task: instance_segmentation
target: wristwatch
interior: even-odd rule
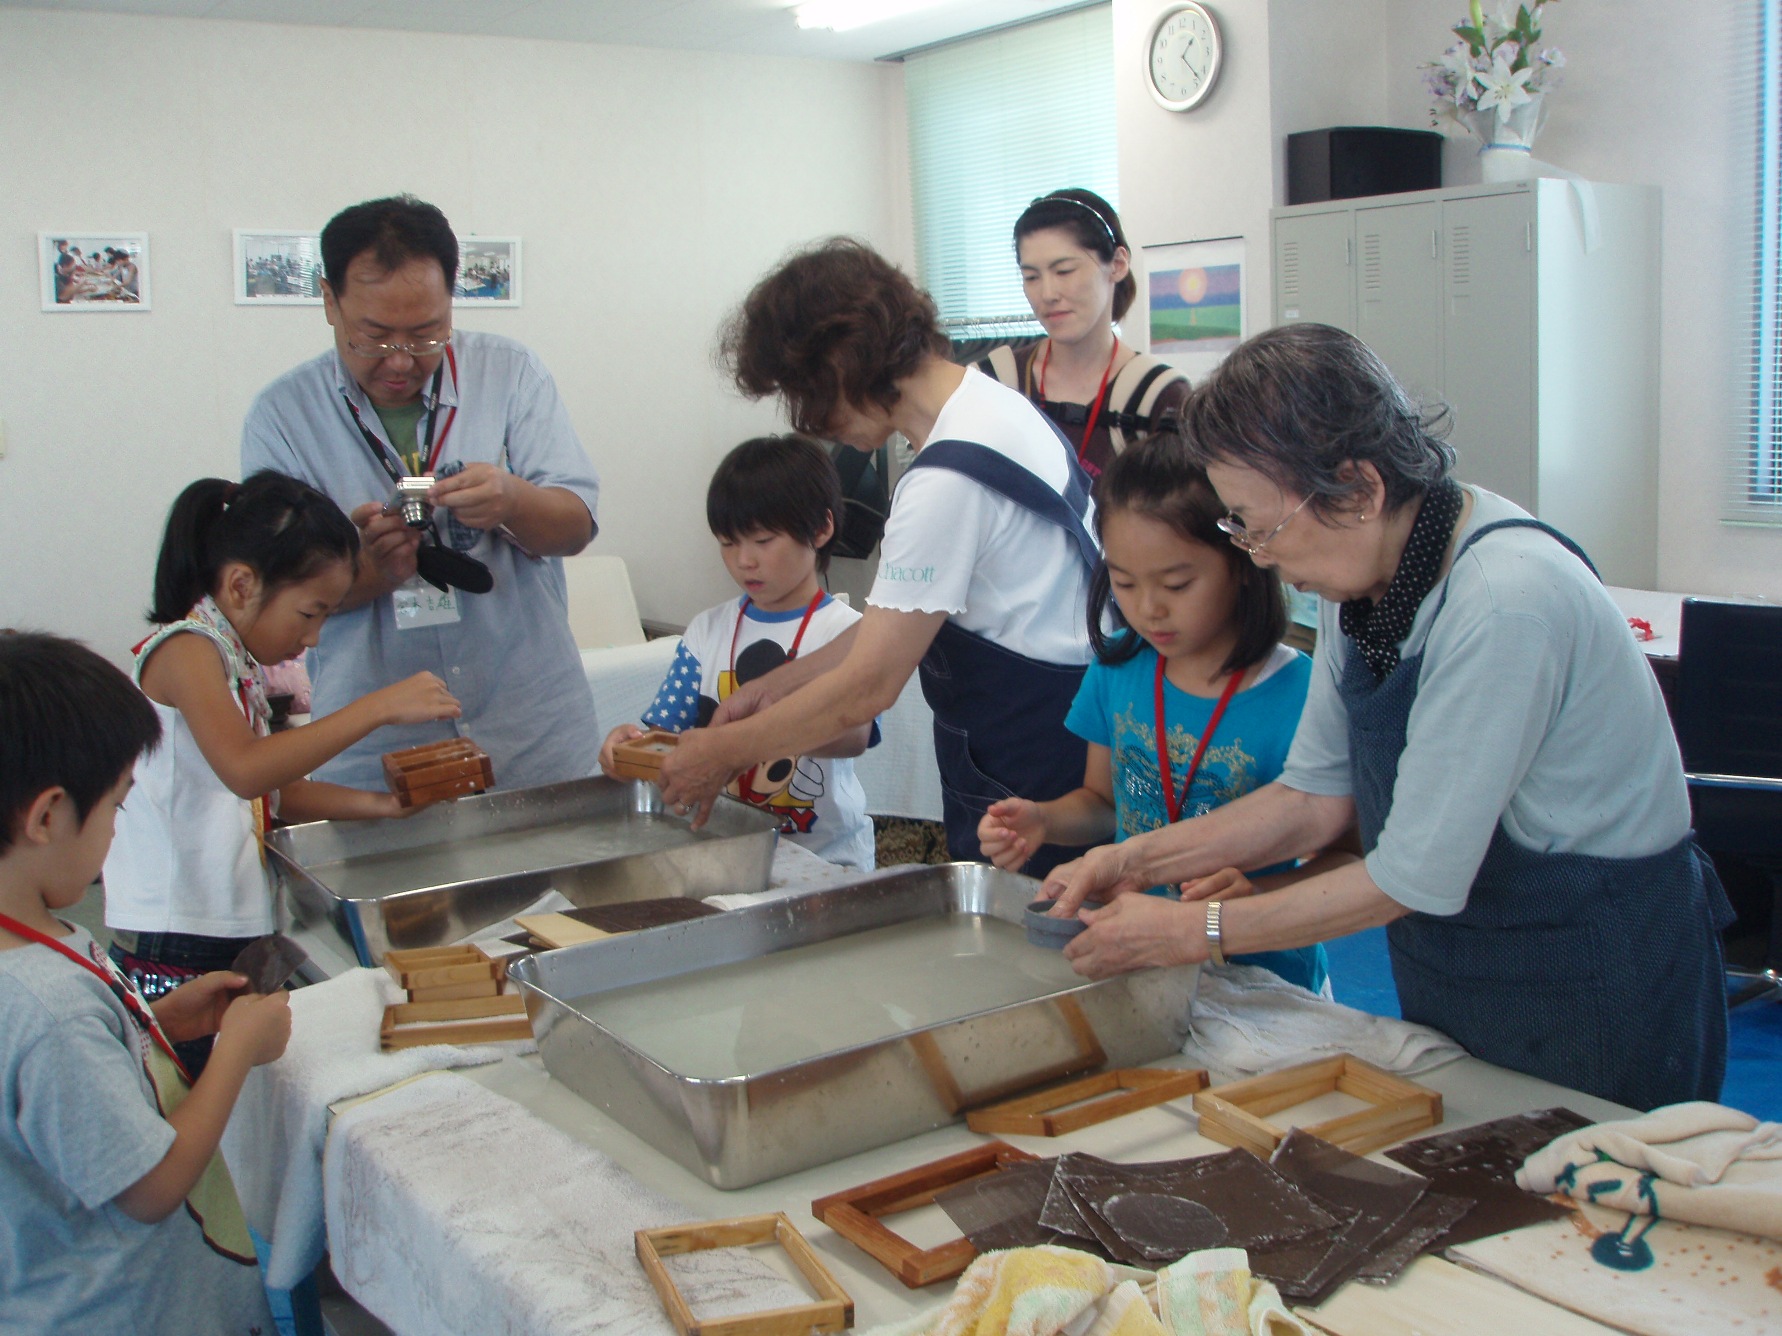
[[[1223,950],[1221,923],[1221,901],[1213,900],[1206,903],[1205,934],[1209,950],[1209,958],[1214,965],[1223,966],[1227,963]]]

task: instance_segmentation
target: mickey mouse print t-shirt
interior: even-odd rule
[[[658,694],[641,721],[647,726],[675,732],[706,724],[718,706],[739,685],[763,676],[786,661],[806,615],[805,607],[767,613],[736,598],[698,615],[688,627]],[[781,817],[781,833],[830,862],[868,870],[874,867],[874,832],[852,759],[822,759],[793,756],[764,761],[731,783],[726,792]],[[807,655],[838,636],[860,618],[859,612],[824,595],[805,626],[797,653]]]

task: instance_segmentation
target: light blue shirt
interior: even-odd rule
[[[310,661],[317,717],[423,669],[437,673],[464,707],[459,721],[381,728],[318,770],[316,777],[361,788],[382,789],[382,753],[456,735],[472,738],[489,753],[498,787],[526,787],[590,775],[597,769],[600,740],[592,698],[567,621],[565,583],[560,559],[530,559],[502,537],[446,525],[443,509],[434,516],[442,542],[474,543],[465,550],[492,570],[495,588],[482,596],[458,592],[459,622],[399,631],[391,595],[328,619]],[[524,345],[498,335],[461,331],[453,335],[456,379],[449,364],[441,382],[436,436],[447,429],[437,466],[481,461],[503,466],[535,486],[563,488],[579,496],[597,521],[598,479],[547,369]],[[244,425],[241,450],[242,476],[267,468],[302,479],[330,496],[344,510],[391,499],[395,486],[373,457],[341,396],[353,401],[367,429],[383,441],[383,427],[368,398],[331,350],[277,379],[257,396]],[[432,406],[431,380],[422,398]]]
[[[1419,690],[1409,718],[1389,816],[1365,866],[1376,886],[1410,910],[1448,916],[1461,911],[1497,826],[1524,849],[1631,859],[1667,850],[1689,832],[1690,811],[1678,748],[1657,682],[1616,603],[1583,562],[1545,532],[1520,527],[1490,534],[1470,549],[1422,601],[1400,655],[1423,654]],[[1340,630],[1338,604],[1322,607],[1311,686],[1280,783],[1302,792],[1334,797],[1352,794],[1347,713],[1339,691],[1350,643]],[[1527,514],[1499,495],[1470,487],[1475,506],[1455,545],[1485,524]]]

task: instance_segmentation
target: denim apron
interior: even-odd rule
[[[1643,1110],[1672,1102],[1718,1098],[1725,1067],[1727,1032],[1720,931],[1733,915],[1711,865],[1689,836],[1657,855],[1623,859],[1531,851],[1513,842],[1499,822],[1461,913],[1444,917],[1414,911],[1387,928],[1393,970],[1404,1019],[1442,1029],[1478,1058]],[[1389,813],[1424,655],[1404,660],[1377,684],[1361,653],[1349,653],[1339,691],[1348,711],[1351,776],[1363,848],[1372,853]],[[1546,531],[1590,566],[1588,558],[1569,538],[1536,520],[1508,519],[1483,526],[1456,552],[1456,561],[1478,539],[1500,528],[1521,527]]]
[[[919,665],[923,694],[933,712],[935,745],[949,853],[956,860],[983,861],[976,830],[985,810],[999,799],[1017,795],[1042,802],[1060,797],[1082,785],[1087,744],[1063,726],[1087,666],[1046,663],[1005,648],[947,619]],[[960,473],[1069,534],[1089,570],[1099,561],[1099,548],[1086,523],[1089,510],[1088,481],[1073,459],[1066,487],[1061,493],[1006,456],[978,443],[944,440],[925,445],[910,467],[944,468]],[[1056,865],[1080,854],[1082,850],[1045,844],[1024,867],[1026,874],[1043,877]]]

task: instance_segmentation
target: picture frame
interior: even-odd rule
[[[38,233],[41,308],[46,312],[97,311],[114,312],[151,310],[148,232],[52,230]]]
[[[517,307],[521,305],[521,238],[517,236],[472,236],[458,237],[460,256],[459,271],[453,294],[453,307]]]
[[[322,305],[320,284],[323,272],[318,231],[233,229],[234,300],[237,305]]]
[[[1245,238],[1227,237],[1143,247],[1146,275],[1148,331],[1152,355],[1186,373],[1196,383],[1207,377],[1246,336],[1248,325],[1245,297]]]

